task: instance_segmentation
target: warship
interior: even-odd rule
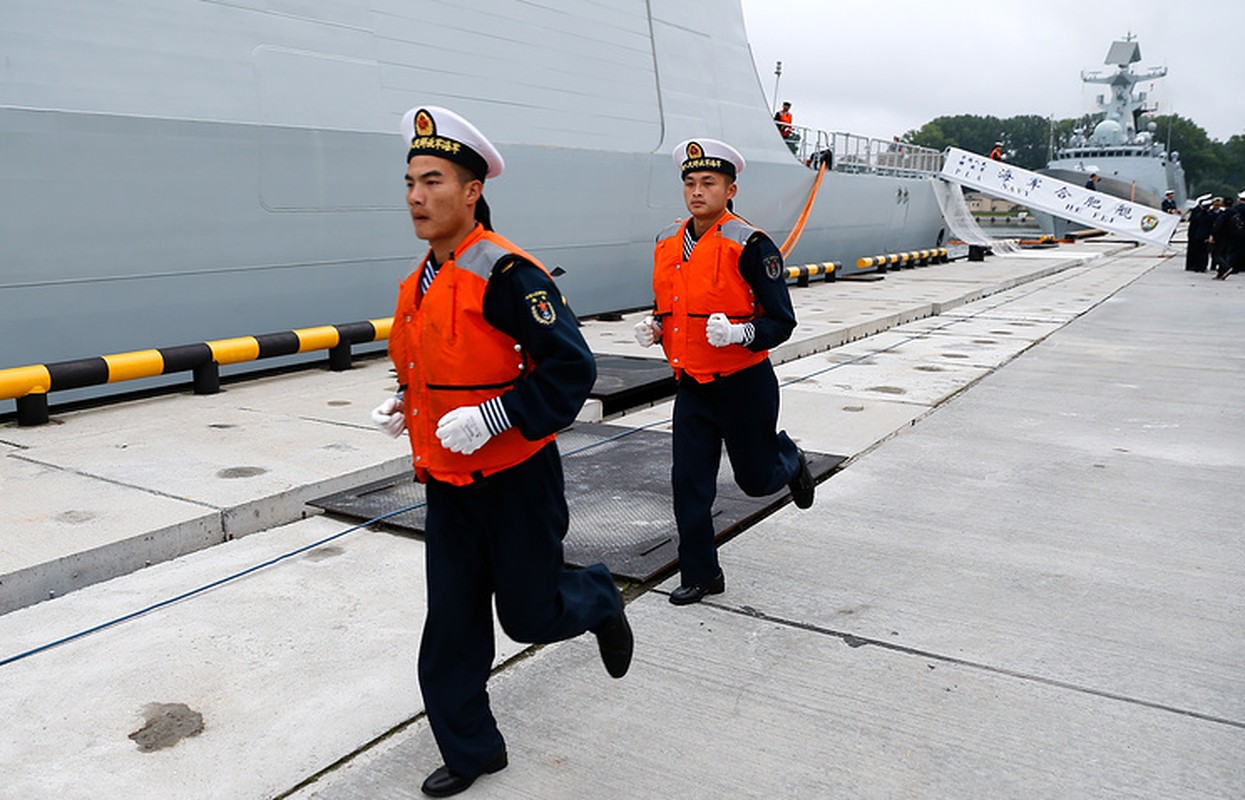
[[[806,218],[788,263],[839,262],[850,273],[862,257],[941,246],[947,233],[930,178],[941,168],[941,154],[863,136],[802,128],[786,140],[777,130],[751,54],[739,0],[612,0],[518,3],[494,0],[116,0],[7,0],[0,28],[0,242],[0,369],[390,316],[398,283],[425,248],[413,235],[404,202],[399,122],[406,109],[426,103],[451,107],[470,119],[496,143],[507,161],[506,174],[484,187],[498,231],[530,250],[554,272],[573,309],[582,317],[650,304],[654,234],[686,211],[669,152],[682,139],[704,136],[729,141],[747,156],[737,211],[781,243]],[[60,403],[119,388],[95,387],[57,394]],[[164,375],[130,383],[150,387],[186,380]]]
[[[1141,61],[1140,43],[1130,34],[1112,43],[1103,63],[1116,67],[1113,72],[1082,72],[1081,79],[1085,84],[1100,84],[1109,87],[1110,94],[1100,94],[1097,99],[1098,113],[1101,117],[1092,130],[1078,129],[1056,149],[1042,173],[1076,185],[1083,185],[1096,173],[1098,191],[1153,208],[1159,207],[1166,191],[1173,190],[1178,207],[1183,208],[1187,199],[1185,175],[1178,152],[1171,152],[1159,139],[1156,123],[1149,119],[1155,109],[1146,107],[1148,92],[1135,90],[1137,84],[1156,80],[1167,75],[1167,67],[1154,67],[1134,73],[1132,65]],[[1070,227],[1068,221],[1039,212],[1037,217],[1045,232],[1062,237]]]

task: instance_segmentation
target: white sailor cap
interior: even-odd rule
[[[1245,200],[1245,190],[1242,191],[1237,194],[1238,199]]]
[[[1168,195],[1174,195],[1174,190],[1168,189],[1170,190],[1166,190],[1165,194]]]
[[[1212,195],[1208,193],[1199,196],[1196,200],[1199,205],[1208,205],[1211,201]]]
[[[675,165],[680,168],[683,176],[695,171],[712,171],[721,173],[733,178],[745,169],[746,163],[742,155],[731,146],[718,140],[706,138],[686,140],[675,147],[671,155]]]
[[[402,122],[402,133],[409,145],[407,160],[417,155],[431,155],[441,157],[466,167],[481,180],[500,176],[504,169],[504,161],[501,155],[482,133],[466,119],[445,108],[430,105],[412,108],[405,113]]]

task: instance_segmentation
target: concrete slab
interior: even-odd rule
[[[1040,258],[993,258],[983,262],[953,262],[932,267],[888,273],[885,280],[871,283],[834,282],[791,288],[793,300],[799,309],[799,324],[791,339],[773,351],[772,358],[778,364],[852,341],[954,308],[1082,265],[1102,257],[1103,251],[1119,251],[1126,246],[1113,244],[1098,251],[1044,251]],[[632,326],[648,313],[640,310],[611,321],[593,320],[582,329],[593,353],[651,358],[658,351],[638,346],[632,336]]]
[[[95,480],[73,472],[25,461],[20,450],[13,448],[0,461],[0,497],[4,498],[4,526],[21,534],[0,536],[0,615],[189,552],[220,543],[223,539],[220,511],[203,505],[150,493],[115,483]]]
[[[1245,609],[1237,578],[1245,565],[1238,532],[1245,499],[1220,489],[1245,467],[1241,436],[1245,415],[1228,388],[1245,370],[1245,362],[1228,343],[1245,333],[1245,321],[1232,321],[1219,342],[1187,316],[1179,329],[1170,324],[1178,314],[1161,311],[1176,278],[1162,275],[1076,322],[850,467],[820,489],[818,504],[804,515],[787,509],[722,550],[730,589],[722,601],[736,608],[779,609],[782,618],[920,650],[935,648],[956,657],[1218,721],[1245,728],[1245,699],[1233,688],[1244,678],[1245,642],[1236,623]],[[791,585],[833,587],[828,594],[789,591]],[[1196,374],[1205,393],[1188,393]],[[1143,352],[1168,354],[1146,362]],[[1187,350],[1192,363],[1171,355]]]
[[[304,505],[308,499],[356,484],[397,474],[410,468],[408,446],[375,430],[367,414],[395,388],[385,361],[369,360],[350,372],[303,372],[230,385],[216,396],[170,395],[56,415],[54,424],[29,428],[5,426],[0,433],[10,450],[0,464],[3,511],[9,519],[20,511],[23,531],[52,533],[0,542],[0,613],[229,539],[284,524],[315,512]],[[23,543],[38,541],[37,551]]]
[[[755,614],[702,605],[678,610],[651,594],[630,605],[638,640],[633,671],[621,681],[608,681],[581,647],[548,648],[494,680],[490,693],[508,739],[510,767],[479,780],[470,790],[472,798],[797,797],[1214,797],[1240,787],[1242,731],[989,668],[897,649],[847,646],[841,635]],[[290,795],[297,800],[353,800],[419,797],[418,784],[441,760],[425,723],[419,721],[343,767]]]
[[[1157,258],[1152,254],[1126,254],[1041,279],[999,293],[990,299],[994,308],[987,310],[972,309],[977,316],[1059,322],[1067,322],[1092,308],[1094,304],[1118,291],[1160,263],[1170,263],[1170,257]],[[952,310],[947,313],[954,316],[958,310]]]
[[[784,388],[799,391],[829,391],[843,398],[882,397],[929,406],[936,406],[989,372],[989,367],[970,364],[956,359],[964,353],[950,352],[951,343],[934,342],[934,346],[917,346],[921,340],[903,336],[881,335],[891,341],[889,346],[879,342],[880,349],[873,349],[874,337],[869,338],[869,348],[862,348],[860,342],[837,349],[828,354],[814,356],[777,368]]]
[[[1229,388],[1245,370],[1235,345],[1243,332],[1242,293],[1209,297],[1196,315],[1170,297],[1183,278],[1158,272],[1058,332],[821,486],[812,511],[785,509],[722,547],[728,591],[708,604],[676,609],[661,601],[675,579],[630,604],[639,647],[633,673],[619,683],[603,681],[592,655],[570,647],[548,648],[497,678],[490,689],[510,742],[511,767],[471,788],[474,797],[794,796],[916,797],[1229,797],[1245,792],[1245,703],[1236,688],[1245,676],[1245,641],[1235,624],[1245,602],[1235,585],[1245,562],[1237,531],[1245,497],[1218,489],[1242,468],[1242,409]],[[303,800],[416,796],[418,781],[441,761],[426,727],[420,721],[292,795]],[[1231,319],[1226,330],[1203,325],[1206,317]],[[1190,394],[1193,375],[1203,375],[1204,394]]]
[[[319,542],[323,543],[268,567],[102,631],[1,667],[0,703],[6,710],[4,732],[0,737],[0,763],[5,764],[5,796],[76,798],[270,798],[422,711],[415,667],[425,599],[421,543],[409,538],[362,530],[325,541],[350,527],[321,516],[260,533],[0,617],[1,660],[176,597]],[[171,736],[167,747],[144,753],[130,736],[143,727],[152,704],[180,704],[202,717],[202,732],[180,740]],[[498,634],[498,664],[522,649]]]
[[[630,603],[639,648],[632,674],[620,682],[605,677],[591,637],[525,653],[497,673],[489,688],[513,757],[510,768],[473,786],[471,797],[997,797],[1232,797],[1245,795],[1242,605],[1239,532],[1245,496],[1229,490],[1243,467],[1241,388],[1245,282],[1193,281],[1176,262],[1130,252],[1088,266],[1067,268],[955,311],[967,334],[922,327],[954,316],[905,323],[927,333],[925,358],[994,329],[1041,342],[936,406],[786,387],[781,424],[816,449],[856,454],[854,463],[822,486],[810,512],[788,507],[722,546],[728,589],[711,604],[678,609],[665,602],[672,580]],[[11,712],[0,740],[0,763],[18,766],[5,788],[33,797],[416,797],[422,776],[441,763],[418,708],[414,651],[423,595],[418,541],[362,532],[324,543],[341,526],[323,516],[228,543],[0,617],[0,640],[22,651],[314,542],[312,550],[124,624],[0,668],[0,700]],[[353,390],[279,381],[221,412],[281,418],[273,409],[306,403],[291,420],[266,418],[249,429],[330,442],[324,428],[365,429],[367,411],[390,390],[385,368]],[[203,732],[145,754],[132,739],[150,703],[177,704],[204,715]],[[241,437],[228,465],[253,463],[271,440]],[[1009,349],[1001,343],[965,351],[988,367]],[[661,423],[668,402],[621,419]],[[295,788],[353,751],[357,754],[314,783]],[[21,431],[2,430],[10,459]],[[110,418],[107,425],[139,432],[142,426]]]

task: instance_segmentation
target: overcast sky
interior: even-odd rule
[[[1059,0],[1025,3],[910,0],[847,3],[828,0],[741,0],[751,45],[765,95],[773,104],[775,61],[783,61],[777,99],[792,101],[796,124],[886,138],[917,128],[937,116],[967,114],[1005,118],[1026,113],[1070,119],[1095,110],[1095,97],[1109,87],[1083,85],[1080,71],[1114,71],[1103,62],[1111,42],[1132,31],[1140,44],[1142,60],[1132,69],[1168,66],[1168,76],[1155,82],[1149,100],[1157,101],[1159,111],[1189,118],[1220,142],[1245,130],[1245,2],[1233,0],[1204,4],[1159,0],[1135,0],[1129,3]]]

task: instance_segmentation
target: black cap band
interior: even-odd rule
[[[415,155],[430,155],[446,159],[465,167],[478,179],[483,181],[488,173],[488,164],[480,154],[463,143],[441,136],[425,136],[412,139],[407,158],[408,163]]]
[[[682,177],[686,177],[690,172],[711,171],[723,174],[734,180],[736,176],[736,168],[733,162],[727,159],[715,157],[702,156],[688,159],[682,163]]]

